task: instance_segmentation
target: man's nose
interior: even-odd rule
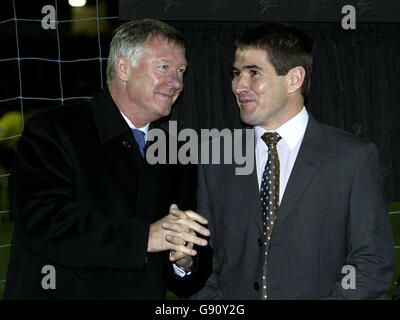
[[[182,75],[179,74],[179,72],[171,70],[168,74],[167,79],[167,83],[168,85],[176,90],[179,90],[183,88],[183,79]]]
[[[232,89],[235,94],[239,95],[248,91],[249,88],[248,81],[244,76],[241,75],[237,77],[232,81]]]

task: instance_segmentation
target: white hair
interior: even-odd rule
[[[115,76],[115,62],[118,57],[122,56],[128,58],[133,66],[137,66],[140,58],[146,50],[146,46],[145,43],[149,36],[160,36],[172,41],[177,45],[185,49],[185,41],[182,35],[173,27],[163,22],[152,19],[143,19],[141,20],[131,21],[124,24],[117,28],[110,45],[110,50],[107,65],[106,75],[107,79],[107,84],[109,87]]]
[[[138,43],[131,45],[136,42],[128,36],[130,35],[117,36],[118,31],[111,42],[109,56],[107,62],[107,69],[106,73],[107,79],[107,85],[110,85],[115,75],[115,62],[118,57],[122,56],[128,58],[133,66],[137,66],[140,58],[145,51],[144,43]]]

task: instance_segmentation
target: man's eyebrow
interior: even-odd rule
[[[263,68],[257,65],[247,65],[241,68],[244,69],[250,69],[263,70]],[[237,67],[233,66],[232,69],[232,71],[239,70]]]
[[[172,61],[164,58],[161,58],[160,61],[163,62],[169,63]],[[190,64],[186,61],[184,61],[182,65],[185,65],[186,67]]]
[[[243,69],[251,69],[262,70],[262,67],[261,67],[257,65],[246,65],[248,66],[244,66]]]

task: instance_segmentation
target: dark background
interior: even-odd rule
[[[194,1],[186,0],[142,1],[124,1],[119,2],[123,19],[138,18],[148,16],[165,20],[183,33],[188,42],[187,58],[190,65],[185,76],[185,88],[169,119],[179,120],[179,128],[229,128],[241,126],[237,107],[230,89],[233,39],[245,28],[262,20],[281,20],[290,21],[308,33],[314,41],[314,63],[310,98],[307,107],[308,111],[319,120],[374,142],[380,151],[381,169],[387,200],[400,200],[400,81],[399,77],[400,33],[400,4],[396,1],[336,1],[316,0],[294,1],[238,1],[220,0]],[[76,102],[78,97],[89,97],[105,87],[106,76],[105,69],[112,32],[122,21],[118,20],[119,9],[117,1],[88,0],[84,9],[71,8],[66,1],[39,1],[3,0],[0,15],[0,38],[2,43],[0,53],[0,117],[9,110],[22,111],[25,122],[34,111]],[[357,18],[356,30],[343,30],[341,26],[341,6],[352,3],[356,8]],[[42,7],[49,4],[57,7],[57,30],[41,28]],[[0,155],[6,169],[10,163],[8,153],[4,151]],[[0,141],[0,150],[6,150]]]
[[[357,22],[400,22],[400,2],[392,0],[272,0],[200,0],[154,0],[150,1],[134,0],[119,0],[120,15],[121,19],[127,20],[145,17],[153,17],[160,20],[175,21],[266,21],[271,20],[293,22],[340,22],[343,16],[341,12],[343,7],[353,5],[357,12]]]

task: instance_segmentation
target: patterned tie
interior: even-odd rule
[[[143,157],[144,157],[145,140],[144,135],[145,135],[144,132],[137,129],[132,129],[135,139],[138,145],[140,151]]]
[[[263,299],[267,299],[267,254],[273,227],[279,208],[279,180],[280,164],[276,146],[281,137],[276,132],[266,132],[261,137],[268,147],[268,159],[263,174],[260,193],[262,210],[263,215],[264,235],[265,261],[263,271],[263,286],[262,295]]]

